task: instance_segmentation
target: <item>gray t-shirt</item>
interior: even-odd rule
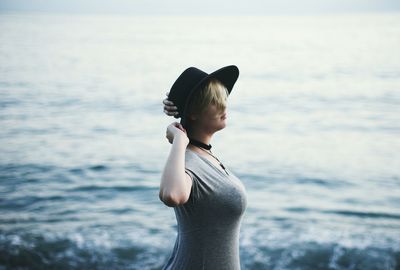
[[[204,156],[186,148],[185,159],[185,171],[192,177],[192,187],[189,199],[185,204],[175,207],[174,209],[178,225],[178,232],[176,240],[171,256],[163,269],[195,270],[199,269],[214,270],[240,270],[239,245],[239,236],[241,221],[247,205],[247,201],[245,188],[239,179],[227,168],[229,175],[219,168]]]

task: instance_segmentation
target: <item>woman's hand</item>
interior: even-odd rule
[[[163,101],[164,107],[164,113],[168,115],[169,116],[174,116],[175,118],[179,118],[178,111],[177,113],[177,108],[172,101],[168,100],[168,96],[169,92],[166,93],[167,99],[166,97]]]
[[[186,145],[189,143],[189,139],[188,139],[186,130],[184,128],[181,124],[177,122],[173,122],[167,127],[166,136],[166,137],[171,144],[173,143],[174,139],[175,139],[179,138],[183,140]]]

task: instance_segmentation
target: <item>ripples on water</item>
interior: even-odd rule
[[[237,64],[242,72],[230,99],[227,130],[215,136],[213,147],[225,164],[235,172],[246,186],[249,202],[241,228],[241,260],[243,269],[398,269],[400,262],[400,185],[399,132],[400,98],[399,15],[373,15],[266,17],[163,17],[85,16],[21,14],[16,15],[1,14],[0,22],[0,269],[160,269],[172,251],[176,235],[176,221],[172,210],[158,200],[159,177],[170,147],[164,137],[166,126],[173,120],[162,115],[161,100],[175,78],[186,67],[194,65],[210,72],[225,64]]]

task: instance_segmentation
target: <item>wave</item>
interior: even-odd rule
[[[334,214],[346,216],[353,216],[363,218],[374,218],[395,219],[400,219],[400,215],[391,213],[373,212],[352,211],[350,210],[323,210],[315,209],[304,207],[289,207],[287,208],[283,208],[287,211],[292,212],[304,213],[302,212],[316,212],[328,214]]]
[[[43,235],[36,235],[31,233],[17,234],[0,232],[0,269],[7,269],[105,269],[161,269],[168,259],[171,250],[157,245],[140,245],[133,242],[119,240],[113,243],[103,245],[98,241],[93,242],[85,238],[85,234],[80,234],[73,237],[51,237]],[[334,270],[351,269],[376,270],[380,269],[395,270],[400,266],[400,250],[395,250],[390,248],[371,246],[363,248],[353,248],[345,247],[335,243],[298,242],[285,247],[266,246],[261,243],[254,243],[250,246],[241,246],[240,253],[242,269],[256,270],[261,269],[329,269]]]
[[[354,216],[364,218],[376,218],[395,219],[400,219],[400,215],[398,214],[387,213],[371,212],[350,211],[345,210],[325,210],[320,212],[329,213],[347,216]]]
[[[90,185],[86,185],[84,186],[79,186],[68,190],[66,191],[72,192],[93,191],[112,191],[125,192],[134,191],[153,190],[159,187],[146,186],[142,185],[122,186],[110,186]]]
[[[400,251],[387,248],[370,246],[361,249],[345,247],[335,243],[299,242],[284,248],[270,246],[242,248],[242,264],[244,269],[258,270],[271,269],[285,269],[309,270],[313,269],[340,270],[346,269],[379,270],[383,269],[392,270],[397,270],[400,265]]]
[[[128,245],[123,244],[111,247],[97,246],[90,244],[81,243],[68,238],[54,238],[31,234],[17,235],[6,235],[0,234],[0,269],[58,269],[62,270],[67,269],[142,269],[151,268],[156,269],[160,267],[160,255],[153,254],[149,247],[136,246],[132,243]],[[143,268],[143,263],[147,267]]]
[[[72,198],[67,196],[54,195],[52,196],[43,196],[21,195],[21,196],[10,199],[4,198],[0,198],[0,209],[5,210],[14,210],[12,211],[18,210],[22,210],[26,208],[30,208],[39,203],[44,202],[52,202],[65,201],[77,199],[81,199],[77,197]]]
[[[24,176],[28,174],[41,173],[47,173],[52,171],[58,168],[58,167],[52,165],[36,164],[32,164],[28,163],[24,164],[10,163],[6,163],[8,164],[0,164],[0,171],[2,174],[6,173],[10,173],[14,175],[16,174],[20,174]]]

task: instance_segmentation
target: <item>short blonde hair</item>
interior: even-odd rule
[[[191,115],[195,115],[202,114],[211,104],[216,106],[218,111],[222,113],[226,108],[227,104],[227,100],[229,93],[227,89],[219,80],[215,79],[211,79],[198,91],[192,96],[188,105],[187,118]]]

